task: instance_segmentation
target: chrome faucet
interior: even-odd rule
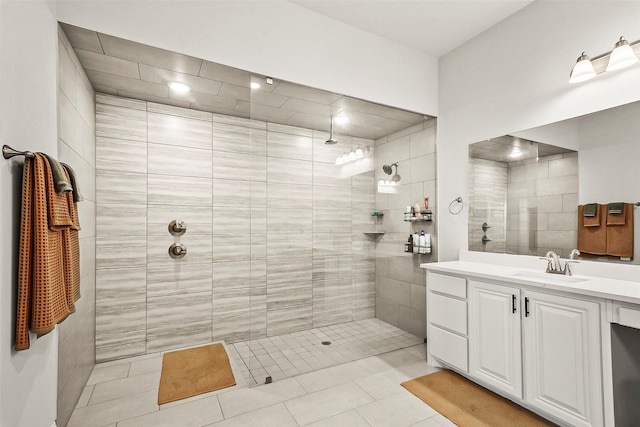
[[[562,264],[558,255],[555,251],[548,251],[545,257],[539,258],[548,261],[546,272],[548,273],[561,274],[572,276],[572,272],[570,266],[571,263],[578,263],[579,261],[575,260],[574,257],[580,255],[580,253],[576,248],[571,252],[569,260],[566,261],[564,267],[562,267]]]
[[[572,276],[573,274],[571,270],[571,266],[569,266],[573,263],[579,263],[579,261],[575,260],[575,256],[576,257],[580,255],[580,251],[577,249],[573,249],[568,260],[565,262],[564,273],[565,275]]]
[[[548,265],[547,272],[557,273],[562,271],[560,260],[558,254],[554,251],[548,251],[545,257],[545,258],[549,259],[549,263]]]

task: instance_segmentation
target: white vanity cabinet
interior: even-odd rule
[[[598,303],[539,292],[525,291],[523,305],[527,306],[523,323],[525,400],[540,409],[570,423],[574,426],[598,426],[603,424],[602,401],[602,377],[600,357],[600,307]]]
[[[541,292],[520,286],[446,275],[429,271],[427,276],[428,322],[428,347],[429,356],[466,374],[471,378],[531,408],[535,408],[571,426],[600,426],[604,425],[602,392],[603,388],[600,339],[600,303],[571,297],[554,292]]]
[[[522,359],[520,297],[521,289],[470,280],[469,285],[469,374],[514,397],[522,399]]]

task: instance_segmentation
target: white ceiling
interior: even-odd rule
[[[534,1],[532,0],[319,0],[289,0],[296,4],[365,31],[410,47],[437,58],[447,53],[483,32]]]

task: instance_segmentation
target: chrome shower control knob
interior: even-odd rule
[[[170,256],[174,259],[180,259],[184,257],[187,253],[187,249],[185,245],[181,243],[173,243],[169,248],[168,252]]]
[[[168,229],[171,235],[175,236],[179,236],[183,235],[186,231],[187,227],[185,222],[181,220],[174,220],[169,224]]]

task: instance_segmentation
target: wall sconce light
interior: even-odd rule
[[[597,75],[602,73],[621,69],[634,64],[639,60],[636,52],[636,48],[640,51],[640,40],[629,44],[624,37],[620,37],[619,41],[615,43],[613,50],[598,56],[591,59],[583,52],[581,56],[577,59],[576,63],[571,72],[569,82],[572,83],[580,83],[591,79]]]
[[[354,150],[337,157],[335,163],[337,165],[343,165],[355,161],[359,160],[369,155],[369,147],[363,147],[359,146]]]

